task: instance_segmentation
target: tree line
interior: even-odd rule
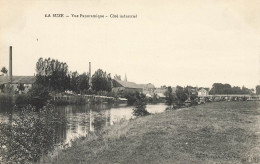
[[[174,92],[173,89],[173,88],[169,86],[170,87],[166,87],[167,89],[165,93],[166,98],[166,102],[168,105],[172,105],[174,104],[178,106],[178,105],[182,105],[187,99],[192,104],[196,104],[198,100],[198,91],[203,88],[199,88],[190,86],[183,87],[179,86],[177,86]],[[251,89],[247,88],[244,86],[241,88],[237,86],[231,87],[231,85],[230,84],[214,83],[209,91],[210,96],[211,95],[220,94],[225,94],[223,95],[230,94],[252,94],[254,91],[254,89]],[[259,94],[260,92],[260,86],[256,88],[259,90]]]
[[[57,60],[49,58],[45,59],[39,58],[36,64],[36,80],[35,84],[32,89],[44,91],[45,95],[45,91],[57,93],[63,92],[68,90],[78,94],[89,94],[105,92],[107,93],[111,92],[113,86],[112,81],[111,74],[99,69],[93,74],[91,78],[89,73],[87,72],[80,74],[76,71],[73,72],[69,71],[67,63]],[[187,100],[194,101],[197,97],[197,92],[200,88],[189,86],[183,87],[177,86],[175,91],[173,91],[173,88],[164,86],[168,89],[165,93],[167,103],[170,104],[176,103],[177,104],[181,104]],[[236,86],[232,87],[230,84],[214,83],[208,94],[251,94],[253,91],[253,89],[249,89],[243,86],[242,88]],[[127,93],[122,95],[128,99],[132,98],[134,103],[135,98],[134,94]],[[7,74],[8,71],[4,66],[1,71],[2,73]],[[121,80],[121,76],[115,74],[114,79]],[[23,85],[18,85],[20,91],[24,89]],[[3,90],[2,85],[0,89]]]
[[[63,92],[67,90],[69,90],[79,94],[80,93],[87,93],[92,92],[105,91],[110,92],[112,89],[112,81],[111,74],[106,72],[101,69],[99,69],[92,75],[91,82],[90,79],[90,74],[85,72],[81,74],[80,74],[76,71],[72,72],[68,70],[68,65],[65,63],[58,60],[52,59],[51,58],[45,59],[41,58],[37,61],[36,66],[36,84],[41,85],[48,88],[49,91],[58,92]]]
[[[212,86],[211,91],[210,89],[209,94],[213,95],[218,94],[252,94],[254,90],[255,89],[251,89],[247,88],[244,86],[241,88],[237,86],[230,87],[232,86],[230,84],[214,83]]]
[[[187,100],[188,100],[192,103],[190,104],[196,104],[197,102],[198,97],[197,94],[197,89],[196,87],[188,86],[184,87],[178,86],[177,85],[175,91],[172,90],[174,89],[170,86],[168,86],[166,92],[165,91],[166,100],[166,104],[170,105],[170,106],[174,104],[178,106],[180,106]]]

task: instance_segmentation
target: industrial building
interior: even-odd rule
[[[17,88],[19,85],[23,85],[24,87],[24,91],[22,92],[28,92],[30,88],[31,88],[33,84],[36,80],[36,77],[34,76],[13,76],[12,73],[12,46],[10,46],[9,51],[9,66],[8,75],[4,76],[0,76],[0,85],[4,85],[6,87],[8,86],[13,88],[14,91],[19,89]]]

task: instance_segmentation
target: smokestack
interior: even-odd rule
[[[89,84],[91,87],[91,79],[92,81],[91,72],[91,62],[89,62]]]
[[[127,82],[127,77],[125,72],[125,77],[124,81]]]
[[[89,72],[91,78],[91,62],[89,62]]]
[[[10,46],[9,51],[9,81],[12,82],[12,46]]]

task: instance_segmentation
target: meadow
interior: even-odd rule
[[[214,102],[188,108],[184,108],[176,110],[172,110],[127,121],[123,121],[120,123],[103,130],[100,134],[94,134],[87,137],[76,140],[71,147],[61,152],[55,158],[47,159],[41,162],[52,163],[260,163],[260,102],[251,102]]]

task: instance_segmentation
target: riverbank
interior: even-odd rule
[[[260,102],[216,102],[193,107],[180,109],[173,111],[167,111],[163,113],[153,115],[128,121],[125,121],[110,127],[103,131],[102,135],[92,135],[88,138],[76,140],[72,147],[62,152],[50,162],[57,163],[213,163],[217,162],[226,163],[256,163],[260,162],[260,128],[259,124],[260,112]]]

